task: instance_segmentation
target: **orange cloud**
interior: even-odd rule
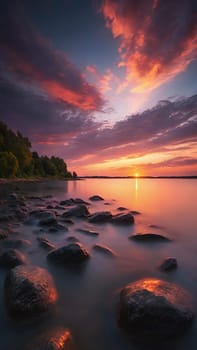
[[[126,67],[126,78],[123,86],[132,85],[132,92],[138,93],[153,89],[159,86],[185,70],[190,63],[196,58],[197,50],[197,21],[193,11],[191,1],[181,1],[176,0],[172,1],[168,0],[164,2],[156,0],[152,1],[140,0],[138,2],[125,0],[103,0],[102,11],[106,21],[106,26],[111,29],[113,36],[121,39],[119,50],[121,58],[119,67]]]

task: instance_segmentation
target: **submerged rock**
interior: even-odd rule
[[[137,233],[137,234],[130,236],[129,235],[129,239],[141,242],[167,242],[171,241],[170,239],[165,236],[161,235],[162,234],[150,233]]]
[[[114,251],[110,248],[104,245],[97,244],[93,246],[93,249],[101,253],[102,253],[106,254],[110,256],[114,256],[116,255]]]
[[[4,239],[8,238],[9,235],[8,232],[7,232],[4,230],[0,229],[0,240],[4,240]]]
[[[0,253],[0,266],[8,268],[12,268],[16,266],[25,264],[27,261],[27,260],[26,256],[19,251],[15,249],[8,249]]]
[[[30,246],[31,244],[32,243],[28,240],[22,239],[8,239],[4,241],[3,242],[3,246],[7,248],[25,248]]]
[[[178,265],[177,262],[176,258],[174,257],[167,257],[162,263],[160,266],[160,269],[163,271],[168,271],[174,269],[176,269]]]
[[[48,250],[52,250],[55,249],[55,245],[46,238],[42,237],[37,237],[38,243],[39,241],[40,246]]]
[[[78,232],[83,233],[90,236],[97,236],[100,234],[98,232],[90,230],[82,229],[78,228],[80,229],[77,229]]]
[[[47,256],[48,259],[57,263],[63,264],[78,264],[83,262],[88,259],[91,256],[83,245],[77,242],[75,243],[71,243],[67,245],[54,250],[50,252]]]
[[[113,216],[112,219],[112,223],[120,225],[130,225],[134,224],[134,218],[132,214],[130,213],[125,213],[123,214],[118,214]]]
[[[126,208],[121,206],[117,208],[117,210],[122,211],[129,210]]]
[[[57,292],[52,277],[47,270],[42,268],[30,265],[24,266],[18,266],[11,270],[7,275],[5,282],[5,288],[4,288],[6,304],[9,312],[15,315],[27,316],[31,316],[46,311],[53,305],[54,305],[57,299]]]
[[[112,218],[112,215],[110,211],[103,211],[101,212],[97,212],[89,216],[88,221],[92,223],[103,223],[110,222]]]
[[[89,211],[85,204],[80,204],[75,206],[74,206],[63,213],[63,218],[72,217],[72,216],[75,217],[87,217],[88,214],[89,216]]]
[[[143,279],[130,284],[122,289],[120,294],[119,313],[119,317],[120,325],[129,331],[131,334],[140,336],[171,336],[183,332],[190,323],[194,316],[194,312],[193,308],[191,295],[182,288],[172,283],[156,279]]]
[[[97,195],[94,195],[90,197],[89,196],[89,200],[94,201],[103,201],[104,200],[101,196]]]
[[[69,330],[67,329],[63,329],[59,329],[50,331],[44,334],[43,334],[32,342],[32,344],[25,347],[25,350],[73,350],[73,342],[71,334]]]

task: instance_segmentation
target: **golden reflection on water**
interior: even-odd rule
[[[135,183],[135,196],[137,200],[138,195],[138,191],[139,183],[138,184],[139,181],[137,177],[136,176]]]

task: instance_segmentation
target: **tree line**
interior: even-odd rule
[[[47,177],[70,178],[77,177],[76,171],[72,173],[68,171],[67,166],[63,159],[54,156],[50,157],[45,156],[41,156],[36,152],[31,152],[31,143],[29,139],[25,137],[19,132],[16,133],[9,129],[5,123],[0,122],[0,178],[23,177]]]

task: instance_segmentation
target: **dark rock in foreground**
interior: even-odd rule
[[[117,210],[122,211],[129,210],[127,208],[120,206],[122,207],[118,207]]]
[[[164,281],[156,279],[143,279],[130,284],[123,288],[120,294],[119,317],[120,325],[129,331],[131,334],[139,336],[171,336],[183,332],[193,319],[194,313],[192,303],[192,299],[189,293],[177,285]]]
[[[15,249],[8,249],[0,253],[0,266],[8,268],[12,268],[16,266],[25,264],[27,261],[27,260],[26,256],[19,251]]]
[[[74,206],[63,213],[63,218],[72,217],[72,216],[75,217],[87,217],[88,214],[89,216],[89,212],[87,206],[83,204],[79,204],[79,205]]]
[[[125,213],[123,214],[118,214],[113,216],[112,219],[112,223],[120,225],[130,225],[134,224],[134,218],[132,214],[130,213]]]
[[[90,197],[89,196],[89,200],[94,201],[103,201],[104,200],[101,196],[97,195],[94,195]]]
[[[25,346],[25,350],[73,350],[73,343],[71,334],[69,330],[67,329],[57,329],[42,335],[31,344],[26,347]]]
[[[172,257],[167,257],[162,263],[160,266],[160,269],[163,271],[169,271],[177,268],[178,264],[177,266],[177,262],[176,258]]]
[[[50,252],[47,256],[48,259],[57,263],[63,264],[78,264],[83,262],[87,260],[90,256],[88,252],[83,245],[77,242],[76,243],[72,243],[68,245],[61,247]]]
[[[16,316],[25,316],[30,317],[36,314],[46,311],[56,302],[57,298],[57,292],[52,278],[48,271],[42,268],[30,265],[24,266],[18,266],[13,269],[8,273],[5,281],[5,285],[4,289],[6,304],[9,312]]]
[[[2,240],[8,238],[9,235],[7,234],[9,233],[4,230],[0,229],[0,240]]]
[[[129,239],[136,241],[143,242],[167,242],[171,241],[170,239],[165,236],[161,235],[162,234],[150,233],[137,233],[137,234],[130,236],[129,235]]]
[[[106,254],[110,256],[114,256],[116,255],[114,251],[110,248],[104,245],[97,244],[93,246],[93,249],[101,253],[102,253]]]
[[[110,211],[103,211],[101,212],[97,212],[89,216],[88,221],[92,223],[103,223],[110,222],[112,218],[112,215]]]

